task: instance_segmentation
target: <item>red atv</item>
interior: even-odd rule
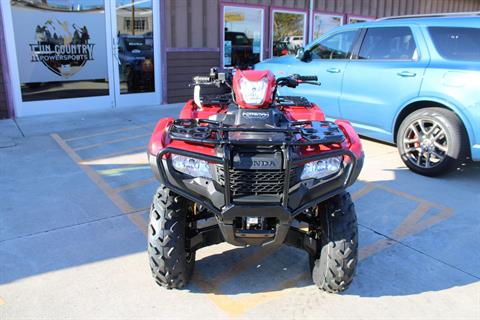
[[[213,69],[208,77],[194,77],[194,99],[187,102],[180,114],[180,119],[164,118],[159,121],[150,140],[148,157],[153,171],[161,184],[154,197],[151,209],[148,235],[150,263],[154,278],[159,285],[169,288],[180,288],[188,283],[194,268],[196,249],[226,241],[235,246],[258,245],[275,248],[284,243],[308,251],[313,280],[319,288],[329,292],[344,291],[352,281],[357,261],[358,236],[355,209],[346,188],[355,182],[362,168],[364,155],[358,135],[347,121],[326,122],[323,112],[314,104],[301,97],[277,95],[277,88],[284,86],[292,88],[306,84],[319,85],[317,77],[293,75],[276,79],[270,71],[240,70],[220,73]],[[200,88],[206,86],[224,87],[228,93],[207,98],[200,95]]]

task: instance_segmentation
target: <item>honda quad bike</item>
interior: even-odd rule
[[[344,291],[352,281],[357,263],[358,243],[357,221],[353,203],[346,189],[356,181],[362,167],[364,156],[359,138],[348,121],[327,122],[320,108],[302,97],[280,96],[277,89],[283,86],[294,88],[300,85],[319,85],[317,77],[293,75],[276,79],[270,71],[239,70],[222,73],[213,68],[208,77],[194,77],[194,99],[188,101],[181,111],[179,119],[165,118],[159,121],[150,140],[148,155],[151,167],[160,184],[152,202],[148,232],[148,252],[153,276],[159,285],[169,288],[181,288],[188,283],[194,269],[196,249],[223,242],[238,246],[259,245],[274,248],[285,244],[306,250],[310,257],[310,266],[314,283],[321,289],[334,293]],[[224,87],[226,93],[208,98],[200,95],[200,89],[206,86]]]

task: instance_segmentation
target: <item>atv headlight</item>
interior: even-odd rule
[[[341,169],[342,165],[342,156],[338,157],[334,157],[320,160],[311,162],[305,164],[301,176],[301,180],[312,179],[312,178],[317,179],[323,178],[331,175],[337,173]]]
[[[244,78],[240,78],[240,91],[245,102],[250,105],[261,105],[265,100],[266,95],[266,91],[268,87],[268,80],[266,77],[258,81],[250,81]]]
[[[189,175],[193,177],[197,177],[212,178],[208,162],[203,160],[187,157],[180,155],[176,154],[172,154],[172,164],[175,170]]]

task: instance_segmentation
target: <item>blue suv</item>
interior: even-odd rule
[[[351,121],[360,134],[372,138],[395,143],[405,164],[413,171],[424,175],[435,176],[453,169],[467,157],[480,162],[480,16],[443,16],[393,17],[370,22],[343,26],[335,29],[299,51],[296,57],[288,56],[266,60],[256,65],[254,69],[269,69],[278,76],[289,74],[317,75],[322,83],[321,87],[301,85],[294,91],[282,90],[280,94],[305,96],[322,107],[328,118],[343,118]]]

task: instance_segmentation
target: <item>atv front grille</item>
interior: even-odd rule
[[[229,169],[231,195],[235,197],[257,195],[280,195],[283,193],[285,176],[285,170],[241,170]],[[225,178],[223,166],[217,166],[217,175],[219,183],[223,185],[225,184]],[[292,167],[290,175],[290,185],[296,181],[296,171]]]

